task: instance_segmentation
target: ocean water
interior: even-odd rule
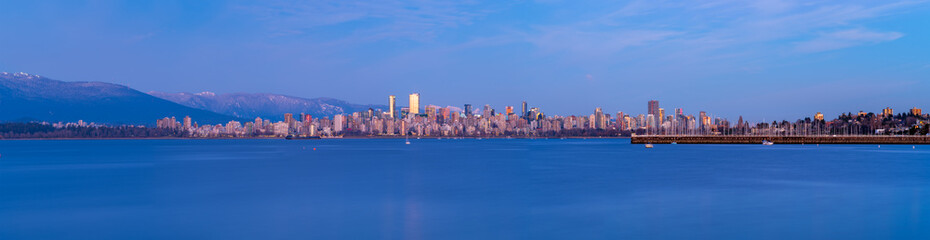
[[[930,239],[930,146],[874,145],[657,145],[651,150],[622,139],[482,139],[412,139],[409,146],[401,139],[341,139],[335,140],[35,140],[0,141],[0,239]]]

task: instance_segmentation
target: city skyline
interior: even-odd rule
[[[510,104],[493,105],[485,103],[482,111],[474,112],[473,107],[474,103],[467,103],[455,105],[447,104],[438,104],[431,102],[421,102],[420,93],[409,93],[406,107],[397,104],[396,95],[389,95],[385,106],[381,104],[386,102],[371,104],[366,104],[376,110],[396,114],[402,111],[411,111],[415,114],[429,109],[436,110],[442,108],[447,108],[454,112],[475,113],[479,115],[485,115],[489,112],[502,109],[509,115],[517,106]],[[861,109],[853,111],[845,111],[832,109],[826,110],[818,110],[815,114],[803,113],[797,118],[770,116],[764,116],[760,119],[754,119],[742,114],[740,108],[729,112],[735,112],[735,117],[701,109],[687,109],[689,116],[698,113],[702,122],[717,118],[728,119],[738,118],[754,122],[765,122],[766,119],[773,120],[801,119],[811,117],[823,119],[823,116],[836,116],[847,113],[857,112],[861,113],[878,112],[885,114],[899,108],[899,112],[919,110],[921,106],[915,104],[908,107],[902,108],[886,105],[879,112],[866,109]],[[659,116],[682,115],[687,111],[682,106],[666,107],[671,104],[659,105],[659,100],[648,100],[644,112],[640,112],[635,106],[623,106],[619,107],[611,104],[595,105],[594,109],[605,109],[605,112],[613,112],[642,113],[646,115]],[[535,109],[539,111],[545,110],[548,114],[563,116],[584,115],[586,109],[576,109],[566,114],[551,111],[548,106],[536,105],[530,107],[526,100],[520,102],[520,115],[526,115],[528,111]],[[10,84],[18,85],[24,83],[14,79],[42,79],[43,83],[53,83],[57,80],[51,80],[43,76],[20,72],[18,73],[0,72],[0,76],[13,80]],[[173,94],[153,92],[156,97],[182,104]],[[212,97],[218,94],[211,92],[203,92],[195,94],[179,93],[182,99],[192,95]],[[190,105],[188,106],[218,113],[217,109],[208,109],[203,106]],[[276,98],[290,98],[292,102],[294,97],[283,95],[267,95]],[[270,115],[252,115],[254,116],[275,118],[276,114]],[[656,121],[660,124],[666,119],[657,117]],[[81,82],[66,82],[56,81],[61,83],[82,84]],[[229,102],[229,104],[238,105],[242,102]],[[327,114],[321,116],[331,116],[339,112]],[[137,94],[152,96],[145,93],[137,92]],[[307,113],[299,110],[292,113]],[[311,110],[311,114],[321,115]],[[241,109],[246,112],[255,110]],[[415,106],[412,110],[409,106]],[[343,114],[352,113],[347,111]],[[331,99],[338,102],[338,99]],[[361,105],[356,105],[356,109]]]
[[[922,109],[916,107],[896,114],[892,108],[885,108],[879,113],[861,111],[844,113],[827,122],[822,112],[801,119],[766,122],[745,121],[742,115],[734,122],[729,119],[715,116],[704,111],[699,111],[697,116],[687,113],[681,108],[674,108],[673,114],[666,115],[658,100],[649,100],[646,105],[646,114],[641,114],[619,111],[613,116],[597,107],[591,115],[546,115],[541,108],[530,105],[525,101],[521,102],[521,114],[513,113],[513,106],[506,106],[503,113],[497,111],[489,105],[485,105],[480,112],[474,112],[471,104],[464,104],[460,111],[454,111],[452,106],[442,107],[426,104],[420,112],[420,93],[408,94],[408,101],[412,107],[401,108],[399,112],[395,112],[396,95],[388,95],[390,112],[370,108],[366,111],[333,115],[331,121],[327,115],[314,121],[311,116],[301,113],[300,121],[295,121],[292,113],[284,113],[284,121],[275,122],[256,116],[254,123],[231,120],[225,126],[221,124],[198,126],[196,122],[191,125],[191,117],[184,116],[183,123],[172,116],[157,120],[156,129],[178,130],[190,137],[237,137],[284,136],[341,137],[345,135],[376,137],[389,136],[471,137],[617,137],[643,135],[698,136],[739,135],[748,136],[814,136],[847,135],[861,136],[870,135],[927,135],[930,128],[930,115],[922,114]],[[56,123],[56,126],[72,126],[72,123]],[[83,128],[84,122],[76,125]]]
[[[550,1],[509,2],[494,1],[459,3],[366,1],[347,3],[322,1],[306,2],[178,2],[162,4],[117,1],[40,3],[25,1],[0,2],[2,9],[17,9],[1,16],[0,21],[18,23],[1,25],[0,45],[6,46],[7,53],[0,57],[0,71],[34,73],[61,79],[112,82],[148,91],[227,93],[249,91],[308,97],[333,97],[357,103],[381,103],[385,94],[414,91],[430,95],[430,104],[459,106],[463,102],[504,107],[525,100],[559,114],[577,114],[576,110],[600,107],[609,112],[655,98],[685,109],[698,109],[730,117],[743,116],[748,119],[801,117],[819,111],[831,116],[841,113],[837,109],[867,110],[888,107],[903,109],[926,103],[922,95],[930,89],[930,50],[923,43],[930,42],[928,3],[921,1],[844,1],[840,2],[764,1],[739,1],[695,4],[643,1],[596,1],[581,3]]]

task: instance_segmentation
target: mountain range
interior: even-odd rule
[[[2,72],[0,76],[0,121],[23,121],[76,122],[80,120],[88,122],[115,124],[152,125],[159,118],[174,116],[180,117],[189,116],[201,123],[220,123],[238,119],[237,118],[208,111],[184,106],[146,94],[122,85],[100,82],[68,82],[49,79],[41,76],[22,73],[10,73]]]
[[[341,100],[330,98],[313,98],[311,99],[277,94],[259,93],[238,93],[218,94],[210,92],[192,93],[166,93],[152,91],[150,95],[174,102],[188,107],[207,110],[222,114],[243,118],[253,119],[257,117],[274,120],[283,120],[284,113],[293,113],[296,119],[298,114],[303,113],[318,117],[329,116],[340,114],[364,111],[370,109],[387,109],[387,105],[370,105],[354,104]]]
[[[25,73],[13,73],[1,72],[0,77],[0,121],[20,121],[75,122],[79,121],[112,124],[154,125],[156,120],[165,117],[182,118],[189,115],[195,122],[202,124],[226,123],[231,120],[248,121],[257,117],[274,120],[282,120],[285,113],[299,114],[306,113],[316,117],[329,116],[372,109],[388,109],[383,105],[372,105],[354,104],[331,98],[303,98],[283,95],[262,93],[243,93],[217,94],[209,92],[195,93],[169,93],[155,92],[145,93],[122,85],[100,82],[67,82]]]

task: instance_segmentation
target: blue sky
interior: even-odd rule
[[[930,109],[930,1],[745,1],[725,0],[693,1],[390,1],[319,1],[1,1],[0,12],[0,71],[27,72],[69,81],[102,81],[123,84],[144,91],[187,92],[270,92],[305,97],[334,97],[358,103],[384,103],[391,94],[404,98],[410,92],[420,92],[423,104],[448,105],[489,104],[498,109],[525,101],[549,114],[589,114],[597,106],[609,112],[645,113],[647,100],[658,99],[667,111],[679,106],[692,115],[702,110],[731,120],[741,115],[752,120],[796,119],[822,112],[831,117],[846,111],[878,111],[887,105],[901,111],[914,106]]]

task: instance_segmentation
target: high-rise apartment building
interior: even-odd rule
[[[294,121],[293,114],[291,113],[285,113],[284,116],[284,122],[288,124],[289,124]]]
[[[420,101],[420,97],[419,93],[413,93],[409,95],[409,108],[410,114],[418,114],[420,113],[419,108]]]
[[[186,129],[191,129],[192,127],[192,120],[189,116],[185,116],[183,119],[183,128]]]
[[[431,121],[435,121],[436,117],[436,110],[435,106],[431,105],[428,105],[424,107],[424,114],[426,114],[428,119]]]
[[[528,106],[526,101],[523,101],[522,103],[522,107],[521,111],[522,110],[521,114],[523,115],[520,115],[525,117],[527,116]]]
[[[884,116],[891,116],[893,115],[893,111],[890,107],[886,107],[888,108],[883,109],[882,114]]]
[[[659,102],[656,100],[650,100],[648,103],[648,109],[647,114],[651,114],[654,116],[658,115],[659,113]]]
[[[390,95],[389,98],[389,118],[393,119],[397,117],[395,115],[396,113],[396,96],[394,95]]]
[[[821,112],[817,112],[814,117],[814,119],[818,121],[822,121],[824,120],[824,116]]]
[[[444,107],[439,111],[441,111],[441,115],[444,121],[449,121],[451,116],[451,111],[449,107]]]
[[[343,131],[343,127],[345,126],[345,116],[340,114],[338,114],[333,117],[333,132],[339,132]]]
[[[910,111],[910,113],[913,115],[918,116],[922,115],[922,110],[919,108],[914,107],[914,109],[913,107]]]
[[[473,113],[473,109],[471,104],[464,104],[464,110],[463,108],[464,114],[466,118],[472,115]]]
[[[701,128],[707,127],[712,124],[711,123],[710,118],[705,111],[700,111],[699,114],[699,118],[698,120],[700,125],[698,126],[703,127]]]
[[[664,123],[665,115],[665,113],[664,108],[659,108],[658,111],[658,115],[657,113],[658,119],[658,124],[661,125]]]
[[[600,107],[599,107],[595,109],[595,113],[593,115],[593,120],[594,124],[592,124],[594,128],[599,129],[604,129],[606,128],[606,124],[605,115]]]

